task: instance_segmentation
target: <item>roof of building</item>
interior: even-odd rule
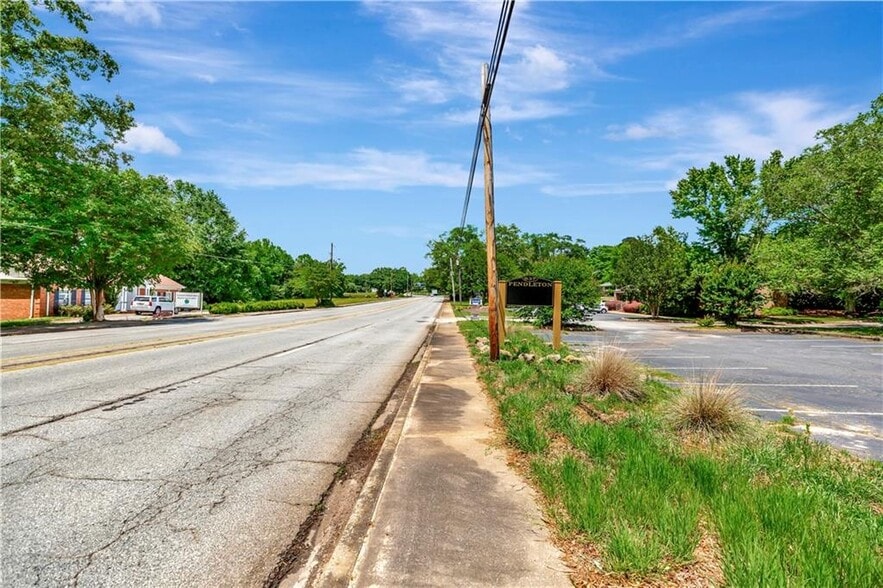
[[[172,279],[162,275],[160,275],[157,281],[151,282],[152,287],[156,290],[169,291],[182,291],[186,288],[181,284]]]

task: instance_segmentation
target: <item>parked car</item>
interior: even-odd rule
[[[598,304],[595,308],[595,312],[600,313],[607,313],[608,309],[605,302],[602,301],[598,303]]]
[[[137,315],[144,313],[158,315],[164,312],[176,313],[174,300],[163,296],[151,295],[149,296],[136,296],[131,303],[130,309]]]

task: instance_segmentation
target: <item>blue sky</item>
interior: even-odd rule
[[[89,89],[104,94],[117,93],[135,102],[138,127],[129,133],[127,149],[135,154],[134,167],[142,172],[184,179],[217,192],[252,239],[267,237],[296,256],[305,252],[324,259],[331,242],[350,273],[363,273],[381,265],[424,269],[427,241],[459,223],[478,113],[481,63],[490,57],[500,2],[86,2],[94,17],[89,38],[116,57],[122,72],[110,85],[94,82]],[[517,1],[493,99],[497,223],[513,223],[530,232],[554,232],[584,239],[589,245],[612,244],[667,223],[689,232],[690,221],[672,220],[669,191],[690,166],[703,166],[732,152],[762,160],[776,147],[790,157],[812,143],[816,130],[853,118],[883,89],[883,3],[662,3]],[[478,175],[468,217],[470,224],[483,225],[481,179]]]

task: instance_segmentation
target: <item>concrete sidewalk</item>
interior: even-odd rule
[[[493,411],[479,384],[465,340],[460,333],[449,305],[444,306],[412,404],[401,407],[408,412],[372,518],[348,583],[357,586],[570,586],[568,571],[558,550],[551,543],[531,488],[507,467],[504,451],[492,445]]]

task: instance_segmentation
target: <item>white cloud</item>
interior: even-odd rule
[[[567,198],[580,197],[592,197],[618,195],[629,195],[649,193],[666,193],[671,187],[671,182],[653,180],[651,181],[628,181],[608,183],[591,183],[547,186],[542,188],[541,192],[551,196]]]
[[[603,63],[611,63],[627,57],[660,49],[679,47],[695,40],[723,35],[730,31],[750,31],[761,23],[798,17],[802,14],[803,8],[794,3],[780,4],[756,4],[723,11],[717,7],[711,8],[712,12],[707,15],[696,17],[679,17],[672,23],[668,24],[661,22],[651,28],[653,32],[643,37],[621,41],[610,41],[598,47],[598,58]],[[709,7],[715,3],[708,3]]]
[[[810,91],[791,91],[787,92],[748,92],[725,98],[713,103],[701,103],[690,107],[664,111],[649,116],[643,121],[611,126],[606,137],[613,140],[656,141],[652,146],[660,146],[660,154],[643,157],[637,161],[644,169],[680,169],[692,165],[705,165],[728,154],[737,154],[763,161],[775,149],[781,150],[786,157],[797,155],[805,148],[814,144],[816,132],[853,117],[856,110],[855,106],[838,106],[827,102]],[[670,140],[677,140],[676,149],[671,148]]]
[[[398,92],[405,104],[422,103],[441,104],[458,100],[463,104],[475,104],[468,117],[455,113],[441,119],[459,124],[475,122],[481,90],[480,77],[481,65],[490,58],[493,36],[500,14],[499,6],[487,1],[435,3],[405,3],[363,2],[369,12],[383,18],[394,36],[414,45],[415,55],[431,63],[432,76],[426,76],[426,67],[396,66],[407,73],[394,76],[386,76],[394,90]],[[522,4],[516,11],[507,39],[494,93],[494,102],[503,121],[532,120],[558,116],[571,112],[576,104],[540,105],[537,95],[564,91],[572,86],[575,71],[584,77],[596,75],[593,67],[574,68],[572,64],[578,60],[582,66],[586,61],[576,43],[568,41],[558,35],[549,24],[533,17],[530,4]],[[525,108],[526,101],[533,104]]]
[[[535,99],[533,100],[525,100],[515,105],[504,103],[491,106],[491,118],[493,123],[503,123],[520,121],[549,119],[567,114],[570,109],[569,104]],[[460,124],[478,124],[479,107],[476,105],[475,109],[451,112],[443,117],[448,122]]]
[[[120,18],[128,24],[135,25],[145,21],[154,26],[159,26],[162,21],[162,16],[160,10],[159,3],[149,0],[107,0],[103,1],[90,2],[87,6],[88,10],[98,13],[105,13]]]
[[[612,140],[639,140],[658,137],[666,138],[674,138],[682,135],[690,129],[687,124],[689,117],[689,113],[677,110],[673,110],[655,114],[642,123],[631,123],[623,126],[615,125],[608,127],[608,132],[605,137]]]
[[[367,148],[359,148],[343,156],[326,157],[327,161],[309,162],[287,162],[238,153],[217,154],[211,158],[218,166],[216,173],[206,175],[198,181],[215,182],[231,186],[265,187],[306,186],[336,190],[383,191],[393,191],[401,188],[430,186],[452,188],[458,188],[464,186],[467,170],[463,165],[434,161],[423,152],[390,152]]]
[[[518,84],[523,90],[527,87],[538,92],[547,92],[563,90],[569,87],[568,75],[569,71],[569,63],[557,52],[542,45],[524,48],[521,54],[521,58],[515,63],[514,71],[509,74],[514,80],[518,80]]]
[[[159,153],[167,155],[178,155],[181,151],[180,147],[172,140],[166,136],[158,127],[148,125],[138,124],[126,132],[123,143],[127,148],[140,153]]]
[[[398,89],[403,98],[406,102],[415,102],[433,104],[440,104],[448,101],[448,92],[443,82],[439,79],[425,78],[414,78],[416,79],[403,80],[398,83]]]

